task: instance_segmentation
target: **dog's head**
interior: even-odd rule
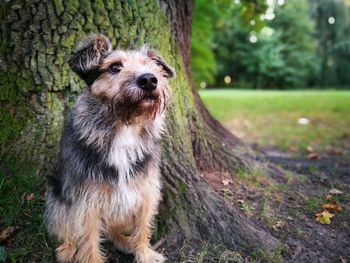
[[[175,72],[164,60],[157,51],[144,46],[136,50],[112,50],[111,44],[108,38],[102,35],[94,35],[84,42],[69,62],[70,67],[85,81],[91,90],[92,94],[100,98],[105,102],[109,103],[115,112],[125,111],[129,114],[146,115],[150,116],[154,118],[156,114],[164,111],[168,103],[171,94],[169,86],[168,79],[174,76]]]

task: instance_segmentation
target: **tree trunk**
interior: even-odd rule
[[[193,2],[185,0],[110,1],[97,0],[67,1],[58,0],[50,1],[18,1],[1,2],[0,60],[1,106],[0,114],[1,124],[0,142],[1,169],[5,171],[22,171],[30,169],[41,177],[51,172],[58,149],[58,144],[64,120],[76,97],[84,85],[69,68],[67,63],[75,43],[92,32],[100,32],[105,34],[113,41],[112,45],[122,48],[128,48],[147,43],[159,50],[169,63],[176,68],[177,76],[171,83],[173,91],[173,104],[168,114],[166,131],[163,142],[163,160],[162,169],[164,185],[164,196],[158,222],[158,237],[165,236],[169,242],[178,238],[210,240],[214,243],[223,243],[229,247],[246,251],[251,248],[262,248],[272,250],[278,245],[278,241],[269,234],[258,229],[236,209],[225,204],[221,197],[211,188],[201,175],[205,172],[218,171],[225,171],[234,176],[237,171],[250,169],[258,164],[251,155],[249,148],[228,132],[212,117],[204,107],[191,83],[189,70],[191,21]]]

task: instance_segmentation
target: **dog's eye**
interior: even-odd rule
[[[122,67],[123,66],[119,63],[114,63],[116,64],[112,64],[109,68],[108,71],[113,74],[119,73],[121,71]]]

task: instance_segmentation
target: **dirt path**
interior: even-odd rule
[[[279,213],[294,219],[289,221],[284,231],[280,231],[279,235],[294,251],[288,257],[288,262],[350,262],[350,211],[349,207],[350,203],[350,157],[331,155],[327,154],[309,159],[304,156],[293,157],[283,153],[279,154],[275,152],[265,151],[265,160],[278,165],[285,169],[304,176],[302,182],[296,183],[287,195],[286,202]],[[318,223],[315,219],[315,214],[322,211],[322,205],[326,203],[332,203],[331,199],[342,207],[342,211],[336,214],[329,225]],[[297,209],[298,213],[292,216],[294,209]],[[293,193],[294,189],[295,197],[288,195]],[[294,235],[290,230],[292,229],[296,230]]]
[[[269,149],[254,149],[261,154],[256,158],[264,165],[269,167],[272,171],[276,171],[273,176],[265,175],[262,170],[253,168],[251,171],[239,173],[233,177],[221,172],[204,173],[203,176],[210,185],[229,203],[241,209],[251,221],[272,234],[286,245],[282,250],[283,262],[301,262],[314,263],[350,262],[350,154],[337,155],[327,153],[322,155],[314,153],[309,154],[284,153]],[[329,224],[322,224],[316,221],[316,214],[324,211],[323,204],[334,205],[339,211],[328,209],[334,216]],[[263,258],[259,262],[281,262],[272,255],[269,259]],[[248,255],[248,260],[252,259]]]

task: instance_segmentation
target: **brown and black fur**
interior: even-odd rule
[[[94,35],[84,42],[69,62],[72,69],[87,83],[87,87],[79,97],[64,130],[61,140],[59,159],[55,173],[49,180],[49,185],[46,195],[45,223],[49,232],[59,240],[60,244],[56,251],[58,262],[82,262],[97,263],[105,261],[100,246],[102,238],[111,238],[121,250],[135,254],[135,258],[138,263],[164,262],[164,257],[151,249],[149,241],[151,233],[152,219],[157,211],[161,185],[159,176],[160,148],[160,141],[164,123],[164,115],[171,93],[167,79],[173,76],[174,72],[154,50],[144,47],[138,50],[123,51],[119,50],[112,51],[110,41],[102,35]]]

